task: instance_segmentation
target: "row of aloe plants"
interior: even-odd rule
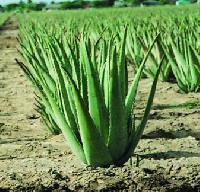
[[[112,33],[116,33],[120,37],[124,34],[121,26],[125,23],[129,26],[127,38],[126,49],[125,55],[127,62],[133,66],[137,70],[140,65],[143,58],[157,33],[161,33],[159,42],[157,41],[151,52],[144,70],[142,76],[147,77],[154,78],[156,73],[157,68],[163,55],[166,55],[159,79],[162,81],[168,81],[172,79],[176,80],[177,84],[182,92],[195,92],[199,91],[199,76],[200,35],[200,29],[198,24],[200,21],[199,12],[195,11],[194,7],[188,8],[170,8],[154,8],[154,13],[149,10],[143,10],[135,9],[135,13],[130,13],[131,10],[127,9],[117,10],[99,10],[63,12],[58,14],[58,12],[41,15],[33,14],[29,19],[35,18],[36,21],[43,17],[45,18],[40,24],[42,28],[48,27],[48,33],[58,34],[60,30],[63,31],[67,34],[73,35],[78,37],[80,32],[83,28],[96,42],[101,35],[105,38],[109,38]],[[175,13],[170,16],[166,14],[173,9]],[[138,15],[144,12],[142,20]],[[120,18],[116,18],[118,14],[121,14]],[[190,15],[186,18],[186,13]],[[107,17],[109,13],[111,17]]]

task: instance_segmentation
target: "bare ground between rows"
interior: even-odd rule
[[[199,116],[200,108],[198,105],[190,107],[181,105],[172,108],[173,104],[181,104],[200,99],[199,93],[195,94],[182,94],[177,92],[176,84],[164,83],[159,82],[154,104],[147,127],[136,151],[139,157],[133,156],[132,162],[127,162],[123,167],[95,168],[91,168],[83,165],[72,155],[63,138],[62,135],[54,136],[50,135],[40,121],[40,117],[34,110],[34,95],[30,83],[25,79],[24,75],[14,61],[15,58],[19,58],[16,47],[18,46],[16,39],[18,31],[16,18],[12,17],[4,26],[0,33],[0,191],[105,191],[170,191],[195,192],[200,191],[200,128],[199,130],[200,120]],[[135,116],[138,121],[141,116],[151,82],[149,79],[143,79],[140,84],[140,88],[138,96]]]

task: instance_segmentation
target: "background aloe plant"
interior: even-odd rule
[[[167,46],[166,53],[168,59],[169,59],[175,78],[176,76],[177,83],[181,91],[186,92],[186,93],[191,92],[196,92],[199,90],[200,86],[200,56],[193,46],[189,43],[188,39],[184,38],[178,38],[178,40],[176,44],[171,38],[171,44]]]
[[[98,39],[82,32],[79,37],[71,36],[65,38],[64,34],[58,37],[41,29],[37,29],[37,33],[23,37],[26,33],[25,29],[21,31],[21,54],[25,60],[25,63],[18,62],[33,84],[36,89],[38,107],[47,125],[56,131],[61,130],[67,141],[73,153],[83,162],[92,166],[107,166],[111,164],[120,165],[127,161],[134,151],[140,139],[147,121],[156,88],[158,77],[161,67],[158,67],[143,116],[138,127],[134,127],[132,120],[133,108],[135,101],[137,91],[138,83],[148,57],[158,37],[154,39],[149,49],[136,73],[133,82],[128,90],[128,70],[125,57],[125,53],[127,33],[127,28],[125,28],[122,35],[113,32],[110,37],[106,36],[106,41],[101,35]]]
[[[156,43],[155,41],[155,46],[153,47],[148,59],[147,58],[147,63],[144,72],[147,76],[148,77],[154,79],[157,71],[157,69],[162,59],[165,54],[163,49],[163,45],[165,42],[162,36]],[[170,72],[171,72],[171,66],[169,60],[166,58],[165,58],[160,72],[159,79],[159,80],[164,81],[168,81]],[[151,44],[153,40],[153,36],[156,36],[150,33],[146,33],[148,34],[143,34],[142,36],[138,38],[140,42],[144,53],[148,52],[148,48]]]
[[[148,50],[148,49],[152,43],[157,32],[152,30],[151,27],[149,31],[146,31],[144,27],[142,29],[138,30],[131,28],[131,30],[128,34],[127,41],[127,56],[129,61],[134,67],[136,71],[139,67],[144,56]],[[143,77],[148,77],[152,79],[154,79],[157,72],[158,67],[162,59],[165,54],[163,48],[163,44],[166,44],[163,37],[161,36],[158,41],[156,41],[154,46],[151,51],[147,60],[143,73]],[[168,81],[170,73],[171,73],[171,66],[167,58],[165,58],[163,62],[163,63],[159,77],[159,80],[164,81]],[[139,33],[138,35],[136,34]]]
[[[3,25],[6,20],[8,19],[11,14],[9,13],[1,13],[0,16],[0,28],[2,24]]]

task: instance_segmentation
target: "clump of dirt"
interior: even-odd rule
[[[151,112],[150,118],[144,134],[132,159],[121,167],[110,166],[109,168],[94,168],[88,167],[80,163],[74,156],[66,145],[62,135],[52,136],[40,122],[40,116],[34,111],[34,94],[30,82],[28,82],[14,60],[15,58],[19,58],[16,47],[18,46],[16,38],[18,34],[16,18],[12,17],[4,26],[0,33],[0,143],[0,191],[137,191],[188,192],[195,192],[200,191],[200,134],[199,127],[200,121],[199,117],[200,109],[199,105],[194,105],[189,108],[182,104],[200,99],[199,93],[182,94],[177,91],[176,84],[164,83],[159,82],[153,108]],[[136,118],[136,124],[142,115],[144,105],[146,101],[151,82],[149,79],[145,79],[140,82],[140,89],[138,94],[135,118]]]

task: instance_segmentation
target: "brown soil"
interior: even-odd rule
[[[171,104],[181,104],[196,99],[200,99],[200,94],[184,94],[178,93],[176,84],[163,83],[159,83],[152,112],[151,113],[148,125],[135,153],[139,156],[133,156],[132,161],[126,163],[123,167],[93,168],[82,165],[71,153],[64,141],[62,135],[54,136],[50,135],[43,125],[40,122],[40,117],[34,110],[34,95],[31,86],[20,69],[15,62],[14,59],[19,57],[17,50],[18,43],[16,39],[18,31],[15,18],[11,18],[5,25],[0,32],[0,191],[154,191],[171,192],[175,191],[190,192],[195,192],[200,191],[200,131],[199,127],[200,123],[200,106],[197,105],[190,108],[186,106],[173,107]],[[140,119],[151,82],[148,78],[141,81],[136,110],[136,119]]]

